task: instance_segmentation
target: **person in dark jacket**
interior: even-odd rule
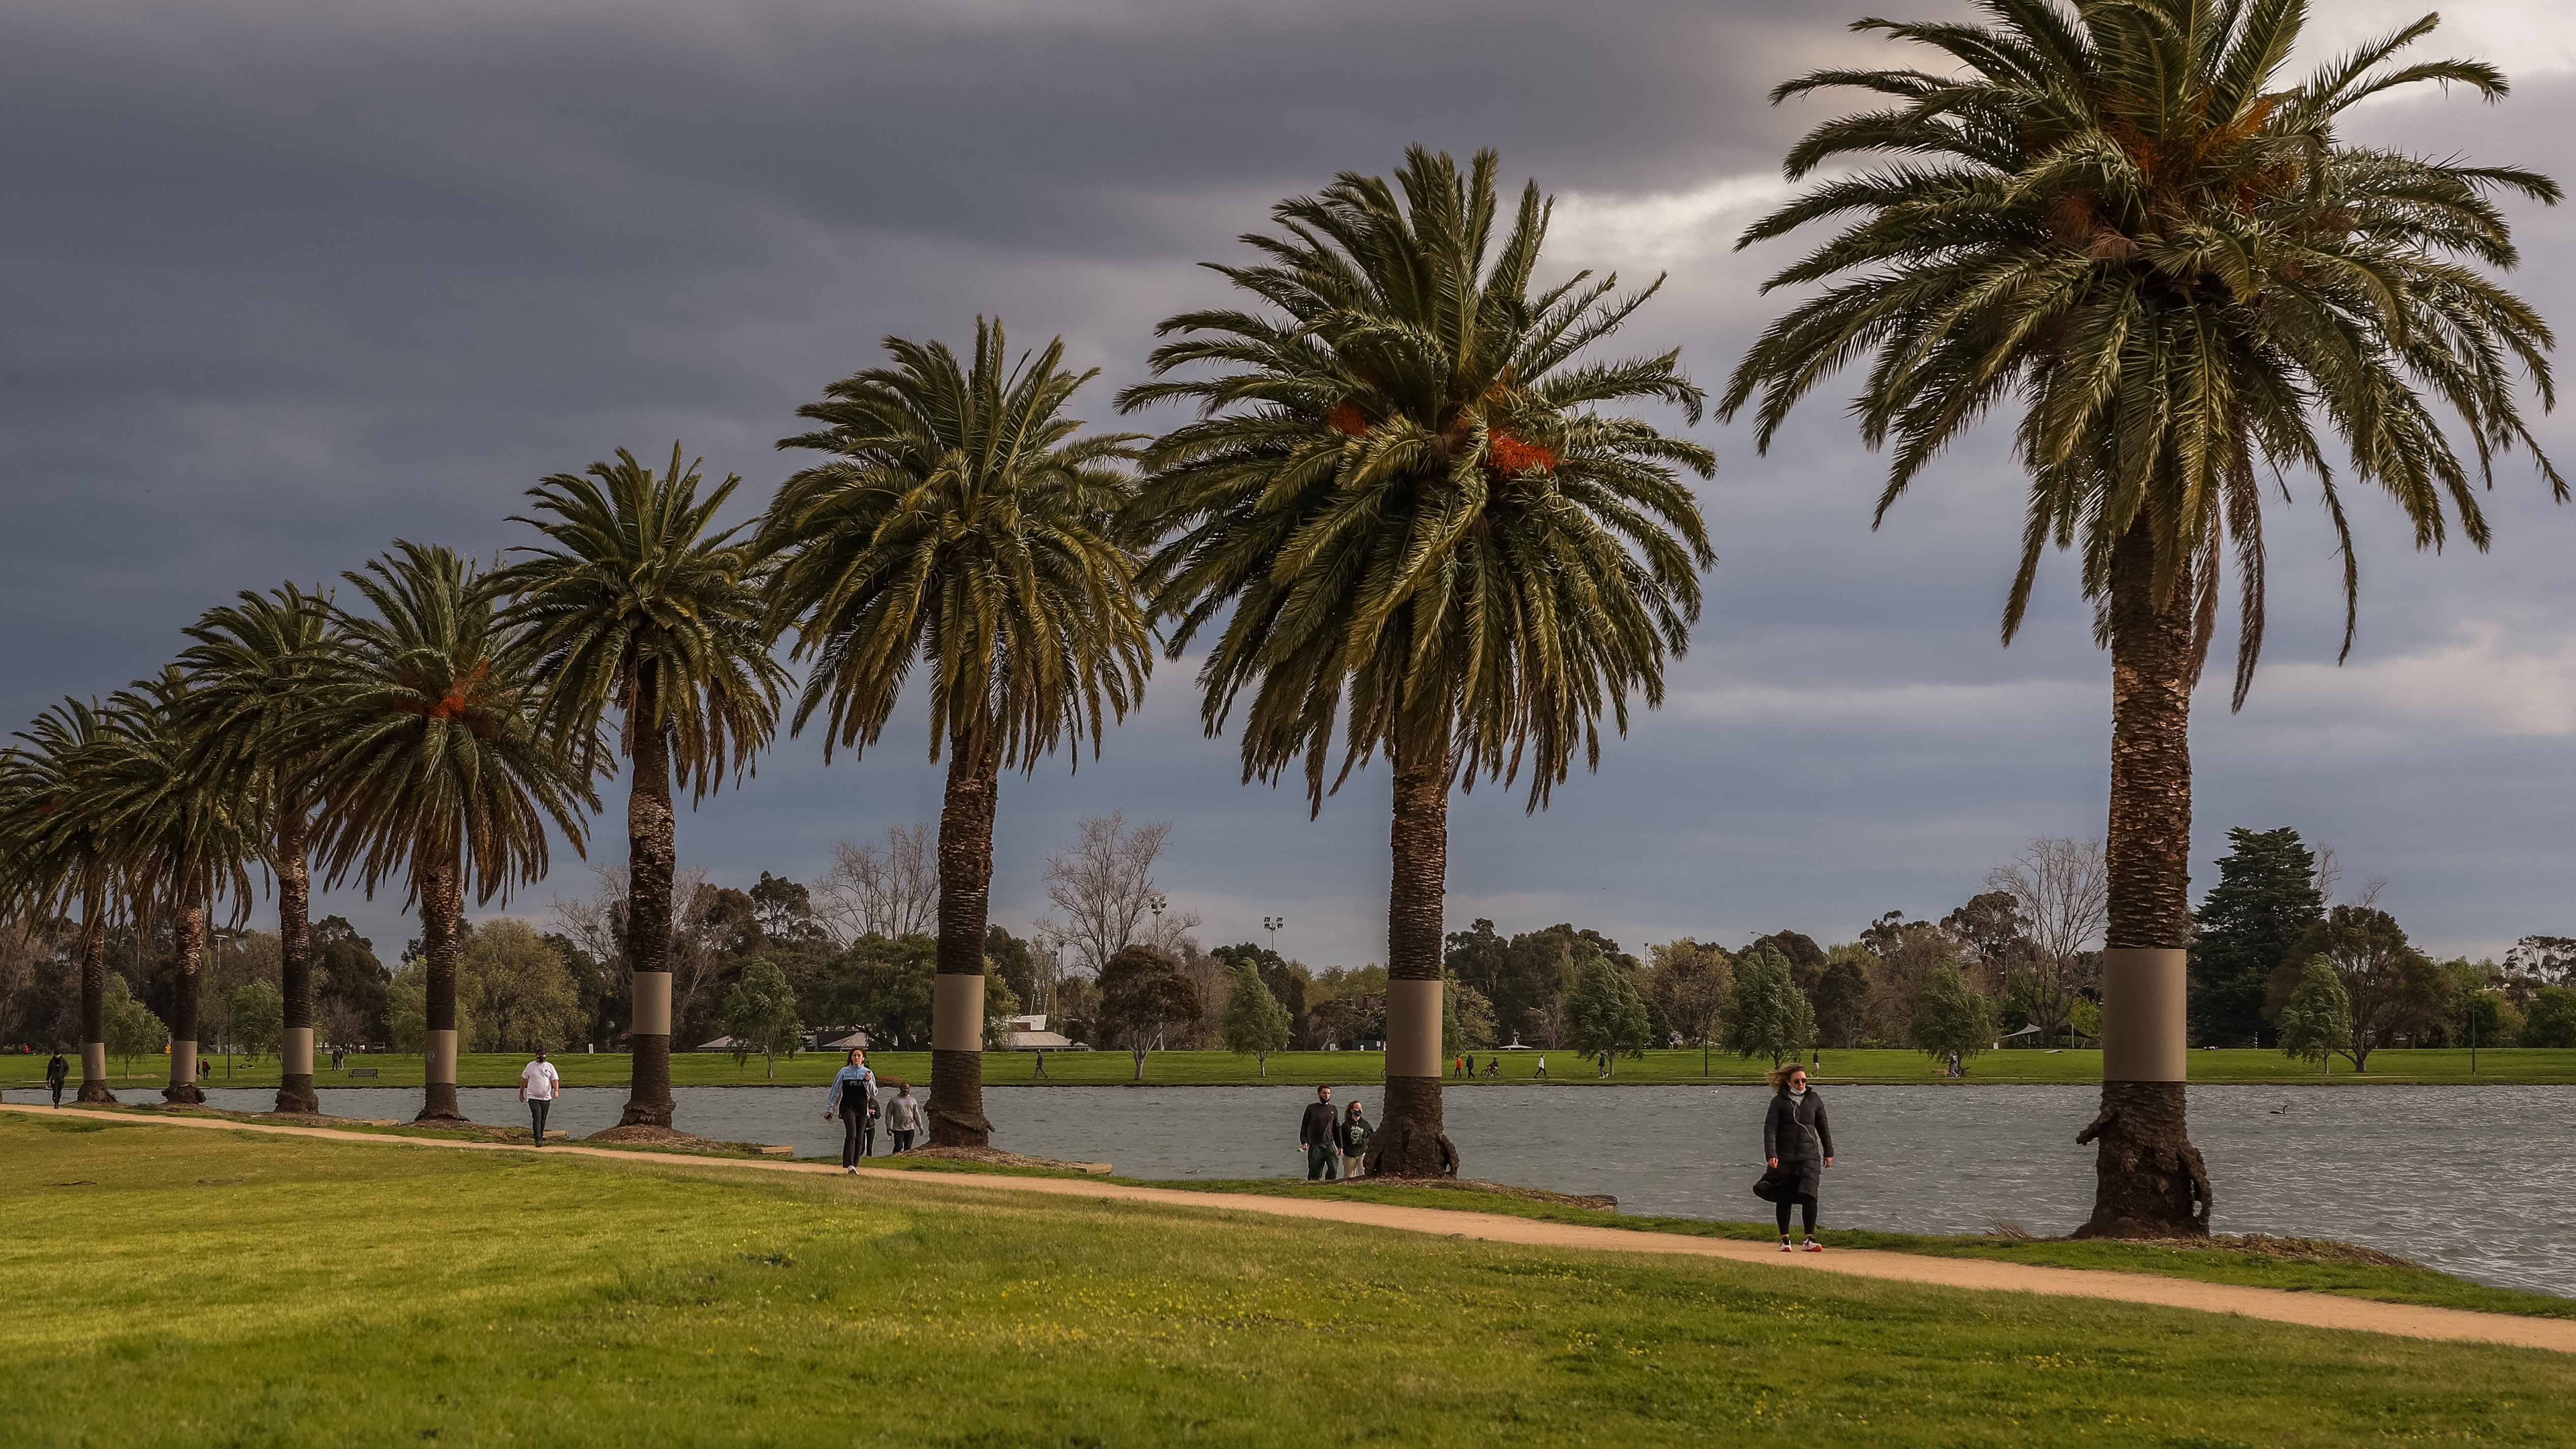
[[[1301,1118],[1300,1147],[1307,1155],[1309,1181],[1336,1179],[1338,1126],[1332,1102],[1332,1088],[1318,1087],[1318,1100],[1307,1105]]]
[[[1774,1091],[1763,1125],[1764,1155],[1768,1166],[1779,1171],[1785,1179],[1775,1200],[1782,1252],[1793,1251],[1790,1235],[1790,1215],[1793,1204],[1801,1210],[1805,1234],[1804,1251],[1823,1251],[1815,1235],[1821,1170],[1832,1165],[1834,1149],[1826,1110],[1819,1094],[1809,1089],[1807,1069],[1793,1061],[1769,1074]]]
[[[58,1110],[68,1073],[67,1059],[57,1049],[52,1055],[46,1067],[45,1078],[52,1096],[52,1106]]]

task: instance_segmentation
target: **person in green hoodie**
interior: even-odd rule
[[[1365,1156],[1373,1136],[1373,1130],[1363,1115],[1363,1103],[1356,1099],[1350,1103],[1342,1120],[1336,1127],[1335,1137],[1342,1156],[1343,1177],[1347,1179],[1362,1176]]]

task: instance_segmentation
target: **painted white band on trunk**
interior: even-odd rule
[[[1442,1029],[1443,983],[1439,981],[1395,980],[1388,983],[1386,1011],[1388,1037],[1384,1074],[1388,1077],[1428,1077],[1436,1079],[1443,1075]]]
[[[2117,948],[2103,951],[2103,1078],[2112,1082],[2179,1082],[2187,1076],[2186,1009],[2186,951],[2178,948]]]
[[[181,1040],[173,1039],[170,1048],[171,1067],[170,1080],[173,1085],[193,1084],[197,1078],[198,1044],[195,1040]]]
[[[282,1054],[284,1074],[289,1076],[300,1075],[309,1076],[313,1073],[314,1050],[314,1032],[312,1028],[290,1028],[285,1029]]]
[[[88,1082],[104,1082],[107,1074],[107,1053],[104,1043],[92,1042],[82,1044],[83,1081]]]
[[[960,974],[938,974],[934,978],[932,1045],[935,1050],[980,1051],[983,1045],[984,981],[982,975]]]
[[[458,1033],[452,1030],[432,1030],[427,1033],[425,1072],[425,1081],[434,1084],[441,1083],[453,1085],[457,1078],[458,1046]]]
[[[635,972],[632,978],[633,1013],[630,1035],[667,1036],[671,1033],[672,974],[667,972]]]

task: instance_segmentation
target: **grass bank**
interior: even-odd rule
[[[2576,1359],[2537,1351],[2416,1342],[2110,1303],[1957,1292],[1716,1262],[1670,1262],[1090,1200],[997,1200],[925,1180],[901,1183],[349,1145],[0,1115],[0,1292],[33,1309],[0,1317],[7,1419],[29,1443],[396,1444],[889,1441],[931,1444],[1319,1443],[1695,1445],[1755,1436],[1824,1445],[2039,1444],[2242,1446],[2412,1437],[2564,1444]]]
[[[2328,1074],[2273,1052],[2245,1050],[2192,1052],[2191,1081],[2201,1084],[2365,1085],[2375,1083],[2576,1084],[2576,1049],[2479,1050],[2473,1072],[2467,1050],[2383,1050],[2372,1054],[2373,1070],[2357,1076],[2340,1060]],[[1274,1053],[1264,1078],[1254,1058],[1219,1052],[1154,1052],[1145,1069],[1146,1085],[1374,1085],[1383,1081],[1383,1057],[1369,1052]],[[1567,1086],[1758,1083],[1769,1064],[1712,1054],[1689,1051],[1655,1051],[1640,1060],[1622,1060],[1607,1082],[1571,1053],[1548,1052],[1549,1083]],[[774,1078],[757,1056],[739,1064],[724,1053],[678,1053],[672,1058],[675,1085],[822,1087],[840,1065],[838,1055],[809,1053],[778,1061]],[[1046,1079],[1038,1079],[1033,1054],[993,1053],[986,1057],[986,1085],[999,1088],[1131,1084],[1133,1059],[1124,1052],[1049,1053]],[[1962,1086],[2100,1081],[2099,1051],[2016,1051],[1989,1052],[1972,1060]],[[1941,1083],[1935,1067],[1920,1052],[1826,1051],[1819,1084]],[[423,1079],[419,1055],[382,1054],[348,1058],[343,1069],[316,1072],[319,1086],[419,1087]],[[625,1055],[575,1053],[553,1058],[570,1086],[623,1087],[630,1078]],[[493,1053],[462,1056],[458,1076],[462,1085],[516,1086],[526,1055]],[[280,1076],[275,1060],[226,1062],[216,1056],[204,1085],[274,1089]],[[1539,1052],[1500,1053],[1501,1075],[1449,1082],[1460,1089],[1534,1081]],[[166,1058],[137,1059],[132,1077],[111,1061],[111,1085],[122,1091],[155,1092],[167,1079]],[[46,1056],[0,1055],[0,1090],[40,1087]],[[929,1053],[888,1051],[871,1055],[880,1074],[927,1082]],[[374,1070],[375,1078],[351,1077],[352,1070]]]

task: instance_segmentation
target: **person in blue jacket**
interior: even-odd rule
[[[848,1062],[837,1073],[830,1086],[824,1120],[831,1121],[837,1112],[844,1124],[843,1164],[845,1171],[854,1175],[858,1158],[866,1153],[870,1124],[877,1111],[874,1073],[866,1066],[865,1050],[853,1048],[848,1055]]]

